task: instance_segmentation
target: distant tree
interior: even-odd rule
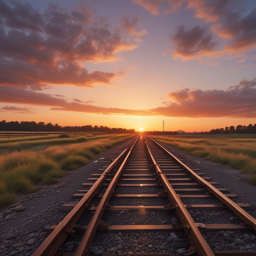
[[[237,127],[236,125],[236,129],[237,131],[242,129],[242,125],[238,125]]]

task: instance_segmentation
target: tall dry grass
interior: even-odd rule
[[[230,166],[230,167],[241,170],[243,174],[244,173],[251,174],[251,178],[249,180],[250,184],[256,185],[256,138],[233,138],[221,136],[221,137],[198,137],[196,138],[192,137],[188,137],[160,136],[154,136],[154,138],[178,148],[185,153],[204,158],[208,160],[216,162],[222,165]]]
[[[57,182],[59,178],[63,176],[66,170],[72,170],[87,164],[94,156],[105,151],[110,148],[132,137],[129,135],[115,135],[101,136],[101,135],[92,140],[88,140],[84,142],[71,144],[50,146],[44,150],[38,151],[24,150],[19,152],[15,151],[11,153],[0,155],[0,206],[12,203],[15,199],[15,195],[18,193],[30,193],[36,190],[36,184],[40,183],[45,184],[49,184]]]
[[[66,135],[68,134],[63,134],[56,136],[57,135],[47,137],[47,136],[38,137],[26,138],[28,137],[23,137],[19,139],[14,139],[9,141],[1,141],[0,139],[0,151],[4,151],[8,153],[14,151],[20,151],[30,149],[34,147],[43,146],[60,145],[67,144],[80,143],[84,142],[88,140],[94,140],[108,138],[112,135],[106,134],[98,134],[94,135],[86,133],[84,134],[74,134]]]

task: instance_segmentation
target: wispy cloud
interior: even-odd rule
[[[131,115],[137,115],[141,116],[152,115],[151,111],[143,110],[138,110],[115,108],[110,108],[102,107],[91,105],[92,101],[89,101],[82,103],[76,100],[76,101],[69,102],[63,98],[57,97],[50,94],[46,94],[41,92],[37,92],[29,90],[22,88],[17,88],[5,86],[1,86],[0,89],[0,102],[7,103],[11,103],[31,105],[42,106],[48,106],[51,110],[80,112],[89,113],[103,114],[108,115],[112,114]]]
[[[158,15],[160,13],[159,10],[160,5],[166,0],[133,0],[131,1],[141,6],[146,10],[150,12],[150,13],[154,15]]]
[[[69,102],[64,98],[57,97],[52,95],[33,91],[22,88],[17,88],[5,86],[0,87],[0,102],[5,103],[21,104],[41,106],[46,106],[55,111],[69,111],[101,114],[108,115],[115,114],[141,116],[157,116],[182,117],[190,117],[194,118],[201,117],[237,117],[252,118],[256,117],[256,78],[250,81],[244,80],[237,85],[229,87],[227,90],[211,90],[191,89],[185,88],[181,90],[171,92],[166,96],[169,98],[169,102],[163,102],[164,106],[152,109],[135,110],[131,109],[113,108],[109,108],[92,105],[90,101],[85,102],[73,101]]]
[[[161,11],[166,14],[169,13],[174,12],[183,4],[184,0],[133,0],[131,1],[139,5],[149,12],[154,15],[159,15]],[[164,4],[164,6],[163,10],[159,10],[163,6]]]
[[[21,87],[29,87],[36,89],[50,85],[70,85],[86,87],[91,87],[98,83],[107,85],[115,78],[125,73],[121,72],[105,72],[97,71],[89,72],[84,66],[84,62],[109,62],[118,60],[116,54],[119,52],[133,50],[136,46],[123,38],[121,34],[120,30],[113,28],[102,19],[96,19],[92,22],[93,14],[85,3],[81,3],[75,6],[71,9],[65,9],[53,4],[49,6],[43,14],[29,4],[25,4],[18,1],[7,1],[0,0],[0,66],[1,70],[0,81],[0,85],[9,85]]]
[[[0,107],[0,111],[4,112],[8,111],[13,112],[20,114],[25,114],[34,113],[27,108],[24,108],[12,106],[5,106],[1,108]]]

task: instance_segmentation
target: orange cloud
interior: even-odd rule
[[[158,15],[159,14],[159,10],[158,10],[160,6],[165,0],[133,0],[131,1],[139,5],[149,12],[154,15]]]
[[[185,0],[133,0],[131,1],[139,5],[149,12],[154,15],[158,15],[160,12],[159,10],[163,3],[165,6],[163,7],[165,7],[163,12],[166,13],[174,12],[182,5]],[[168,6],[169,4],[169,8]]]
[[[168,106],[151,109],[151,111],[160,115],[176,117],[232,117],[239,118],[243,117],[249,118],[256,117],[256,103],[255,99],[256,95],[256,78],[250,81],[245,80],[241,81],[238,85],[230,87],[226,90],[205,90],[205,91],[198,89],[191,90],[187,88],[179,91],[169,93],[167,96],[169,98],[173,101]]]
[[[122,18],[124,29],[129,35],[142,36],[146,34],[147,34],[147,32],[146,30],[136,31],[137,26],[139,25],[139,21],[140,19],[139,17],[131,16],[123,16]]]
[[[91,101],[83,102],[77,100],[69,102],[63,98],[58,97],[48,94],[33,91],[22,88],[9,87],[7,86],[0,87],[0,102],[6,103],[25,104],[29,105],[46,106],[50,107],[51,110],[80,112],[102,114],[107,115],[116,114],[123,115],[146,116],[189,117],[193,118],[204,117],[218,117],[249,118],[256,118],[256,78],[250,81],[244,80],[237,85],[229,87],[227,90],[205,90],[205,91],[198,89],[191,90],[187,88],[174,92],[170,92],[167,96],[171,101],[164,106],[152,109],[139,110],[116,108],[108,108],[91,105]]]
[[[190,8],[195,10],[195,17],[205,20],[207,22],[214,22],[218,21],[221,17],[221,16],[225,14],[230,7],[231,9],[231,7],[234,2],[233,0],[224,0],[226,1],[220,0],[211,1],[205,0],[187,0],[187,8]]]
[[[90,113],[103,114],[107,115],[114,114],[131,115],[144,116],[148,116],[153,114],[149,110],[136,110],[116,108],[108,108],[91,105],[91,100],[84,103],[79,102],[79,99],[72,102],[67,102],[64,98],[56,97],[52,95],[33,91],[22,88],[18,88],[7,86],[2,86],[0,89],[0,102],[6,103],[25,104],[29,105],[46,106],[50,106],[51,110],[66,111],[70,111]]]
[[[0,107],[0,112],[3,111],[1,112],[5,111],[9,111],[14,112],[20,114],[26,114],[33,113],[33,112],[26,108],[22,108],[13,106],[5,106],[1,108]]]

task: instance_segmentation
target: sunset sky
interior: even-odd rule
[[[164,119],[166,130],[203,131],[239,124],[243,125],[256,124],[256,0],[248,0],[92,0],[85,1],[71,0],[9,0],[0,0],[0,119],[8,121],[32,121],[66,125],[100,125],[130,129],[161,130]]]

